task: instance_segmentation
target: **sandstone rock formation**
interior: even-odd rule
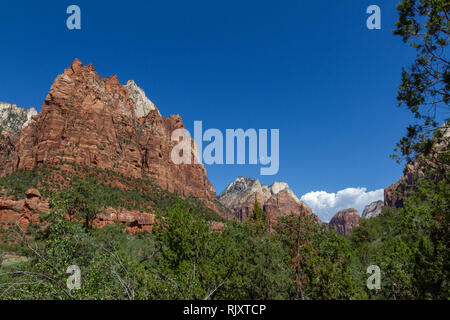
[[[330,220],[329,225],[335,229],[337,233],[344,236],[349,234],[354,227],[359,225],[359,214],[357,210],[353,208],[348,208],[350,209],[345,209],[340,211],[334,215],[332,219]]]
[[[49,201],[41,200],[40,193],[36,190],[31,189],[26,192],[27,196],[26,198],[17,201],[12,199],[4,198],[0,198],[0,227],[6,227],[10,225],[18,225],[25,231],[30,222],[39,223],[39,214],[49,212]]]
[[[93,226],[97,228],[101,228],[109,224],[112,224],[117,222],[128,225],[124,229],[133,234],[139,232],[145,231],[152,232],[153,227],[155,220],[155,215],[151,213],[145,212],[141,212],[129,210],[120,210],[112,208],[106,208],[104,213],[99,213],[93,222]]]
[[[383,205],[384,207],[384,202],[380,200],[372,202],[368,205],[366,205],[364,209],[361,217],[364,218],[369,218],[378,217],[381,213]]]
[[[417,175],[421,175],[422,174],[417,165],[408,164],[405,168],[403,172],[404,175],[394,184],[385,189],[384,190],[384,204],[387,206],[396,207],[398,208],[403,206],[404,201],[407,197],[409,192],[416,186]]]
[[[223,193],[219,195],[218,199],[223,205],[231,210],[239,221],[245,221],[251,216],[256,200],[267,214],[269,220],[274,221],[279,217],[290,214],[299,214],[301,213],[312,214],[312,210],[305,204],[298,199],[289,187],[287,183],[281,182],[276,182],[270,186],[265,185],[261,185],[258,179],[238,177],[235,181],[229,184]]]
[[[0,170],[0,175],[19,169],[28,170],[43,164],[56,164],[67,163],[114,171],[127,176],[140,178],[144,172],[148,173],[161,187],[184,196],[194,196],[204,201],[207,206],[214,209],[216,197],[215,190],[207,178],[205,168],[199,164],[176,165],[171,161],[170,154],[175,142],[170,140],[172,131],[183,126],[182,118],[178,116],[162,117],[156,107],[145,95],[144,91],[130,80],[125,87],[119,83],[116,75],[106,78],[100,77],[92,65],[85,66],[76,58],[71,67],[64,70],[63,74],[57,76],[43,104],[39,115],[31,117],[28,125],[21,132],[19,141],[11,147],[3,147],[8,153],[9,160]]]

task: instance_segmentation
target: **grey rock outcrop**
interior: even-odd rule
[[[278,217],[290,214],[312,214],[312,210],[304,203],[300,201],[289,187],[287,183],[283,182],[275,182],[270,186],[262,185],[258,179],[254,179],[242,177],[238,177],[235,181],[229,184],[222,194],[218,196],[219,201],[226,207],[232,211],[237,219],[241,221],[246,221],[251,215],[256,200],[267,214],[270,220],[275,221]]]
[[[19,136],[20,131],[25,127],[26,127],[31,120],[32,116],[37,115],[37,111],[33,108],[26,109],[10,103],[0,102],[0,132],[4,130]]]
[[[378,200],[373,202],[368,205],[366,205],[364,209],[361,217],[364,218],[371,218],[378,217],[381,213],[383,205],[384,207],[384,203],[382,200]]]
[[[147,97],[143,89],[140,88],[133,80],[129,80],[125,86],[128,90],[129,96],[134,103],[136,118],[144,117],[148,115],[150,111],[155,110],[159,112],[154,103],[149,99]]]

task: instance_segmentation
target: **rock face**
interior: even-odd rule
[[[206,169],[201,164],[174,164],[171,159],[171,152],[177,142],[171,140],[171,133],[175,130],[184,127],[181,117],[177,115],[167,118],[161,117],[156,110],[152,110],[145,118],[140,118],[138,125],[140,129],[139,148],[143,167],[158,183],[163,188],[171,192],[177,192],[183,196],[195,196],[206,201],[208,203],[212,204],[211,208],[214,209],[213,203],[216,199],[216,193],[212,185],[206,177]]]
[[[172,147],[176,143],[171,141],[171,134],[173,130],[184,127],[180,116],[162,117],[154,104],[146,97],[144,92],[133,81],[129,81],[126,86],[120,84],[116,75],[106,78],[100,77],[92,65],[84,66],[77,58],[70,68],[65,69],[63,74],[57,76],[43,104],[39,115],[31,117],[29,124],[21,132],[19,141],[10,154],[9,166],[2,173],[10,172],[19,169],[31,169],[46,163],[58,164],[67,163],[114,171],[123,175],[140,178],[145,171],[163,188],[187,196],[194,196],[204,201],[210,208],[214,208],[215,190],[207,178],[205,168],[199,164],[189,164],[177,165],[172,162],[170,155]]]
[[[412,164],[406,166],[403,172],[404,175],[394,184],[390,186],[384,190],[384,202],[385,206],[398,207],[396,208],[403,207],[403,204],[407,197],[409,192],[415,187],[415,183],[418,175],[422,174],[417,165],[410,165]]]
[[[380,200],[379,201],[375,201],[366,206],[365,207],[364,209],[361,217],[364,218],[369,218],[378,217],[381,213],[384,202]]]
[[[30,123],[32,116],[37,115],[37,111],[33,108],[26,109],[18,106],[14,104],[4,103],[6,102],[0,102],[0,132],[7,131],[14,135],[19,135],[20,131]]]
[[[10,160],[13,153],[18,142],[18,136],[15,135],[8,131],[3,130],[5,131],[0,131],[0,173],[1,175],[2,171],[6,170],[7,166],[10,165]]]
[[[403,171],[403,176],[394,184],[384,190],[384,203],[386,206],[397,207],[397,208],[402,207],[409,194],[417,185],[418,178],[423,177],[424,173],[423,172],[425,165],[430,165],[435,166],[436,162],[436,155],[440,153],[444,153],[449,151],[450,143],[450,128],[445,124],[438,129],[442,131],[442,137],[438,143],[435,143],[430,154],[425,157],[424,155],[420,154],[416,157],[415,161],[411,164],[406,165]],[[444,171],[449,171],[450,167],[446,164],[440,163],[440,166],[445,165]]]
[[[231,210],[239,221],[245,221],[251,216],[254,206],[256,200],[264,210],[267,214],[269,220],[274,221],[279,217],[293,213],[294,214],[312,214],[312,210],[305,204],[298,199],[286,183],[282,182],[276,182],[270,186],[260,184],[259,180],[250,178],[238,177],[235,181],[229,184],[223,193],[218,196],[219,200],[223,205]]]
[[[139,232],[145,231],[152,232],[153,226],[155,222],[155,215],[151,213],[134,211],[128,210],[120,210],[112,208],[106,208],[104,213],[98,214],[96,218],[93,222],[93,226],[97,228],[101,228],[109,224],[113,224],[117,222],[128,225],[124,229],[133,234]]]
[[[9,225],[19,225],[25,231],[30,222],[39,223],[39,214],[49,212],[49,205],[48,201],[42,200],[39,192],[35,189],[31,189],[26,192],[27,196],[26,198],[17,201],[5,198],[0,198],[0,228],[6,227]]]
[[[359,214],[357,210],[353,208],[348,208],[350,209],[345,209],[340,211],[334,215],[329,224],[332,227],[337,231],[337,233],[344,236],[349,234],[354,227],[359,225]]]

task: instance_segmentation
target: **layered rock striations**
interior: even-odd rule
[[[312,210],[304,203],[298,199],[289,187],[287,183],[281,182],[276,182],[270,186],[262,185],[258,179],[254,179],[242,177],[238,177],[235,181],[229,184],[223,193],[219,195],[218,199],[223,205],[231,210],[239,221],[244,221],[250,219],[254,206],[256,200],[262,208],[267,214],[268,218],[273,222],[279,217],[291,214],[312,214]]]
[[[184,126],[180,116],[162,117],[156,107],[133,81],[129,81],[126,86],[119,83],[116,75],[106,78],[100,77],[92,65],[84,66],[77,58],[70,68],[65,69],[63,74],[57,76],[43,104],[39,115],[31,116],[27,125],[21,132],[20,137],[9,152],[8,164],[3,167],[3,174],[20,169],[28,170],[46,163],[56,164],[67,163],[114,171],[123,175],[138,178],[145,172],[153,178],[157,184],[171,192],[176,192],[183,196],[194,196],[204,201],[210,208],[214,208],[216,196],[214,188],[206,177],[206,170],[201,164],[177,165],[171,161],[170,154],[175,142],[171,141],[171,133],[176,129]]]

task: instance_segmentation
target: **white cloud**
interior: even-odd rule
[[[343,209],[352,208],[357,209],[361,216],[364,207],[374,201],[383,200],[384,196],[384,190],[380,189],[367,192],[367,188],[347,188],[334,193],[329,193],[325,191],[316,191],[307,193],[301,197],[301,201],[305,202],[322,221],[327,222],[334,216],[334,214]]]

